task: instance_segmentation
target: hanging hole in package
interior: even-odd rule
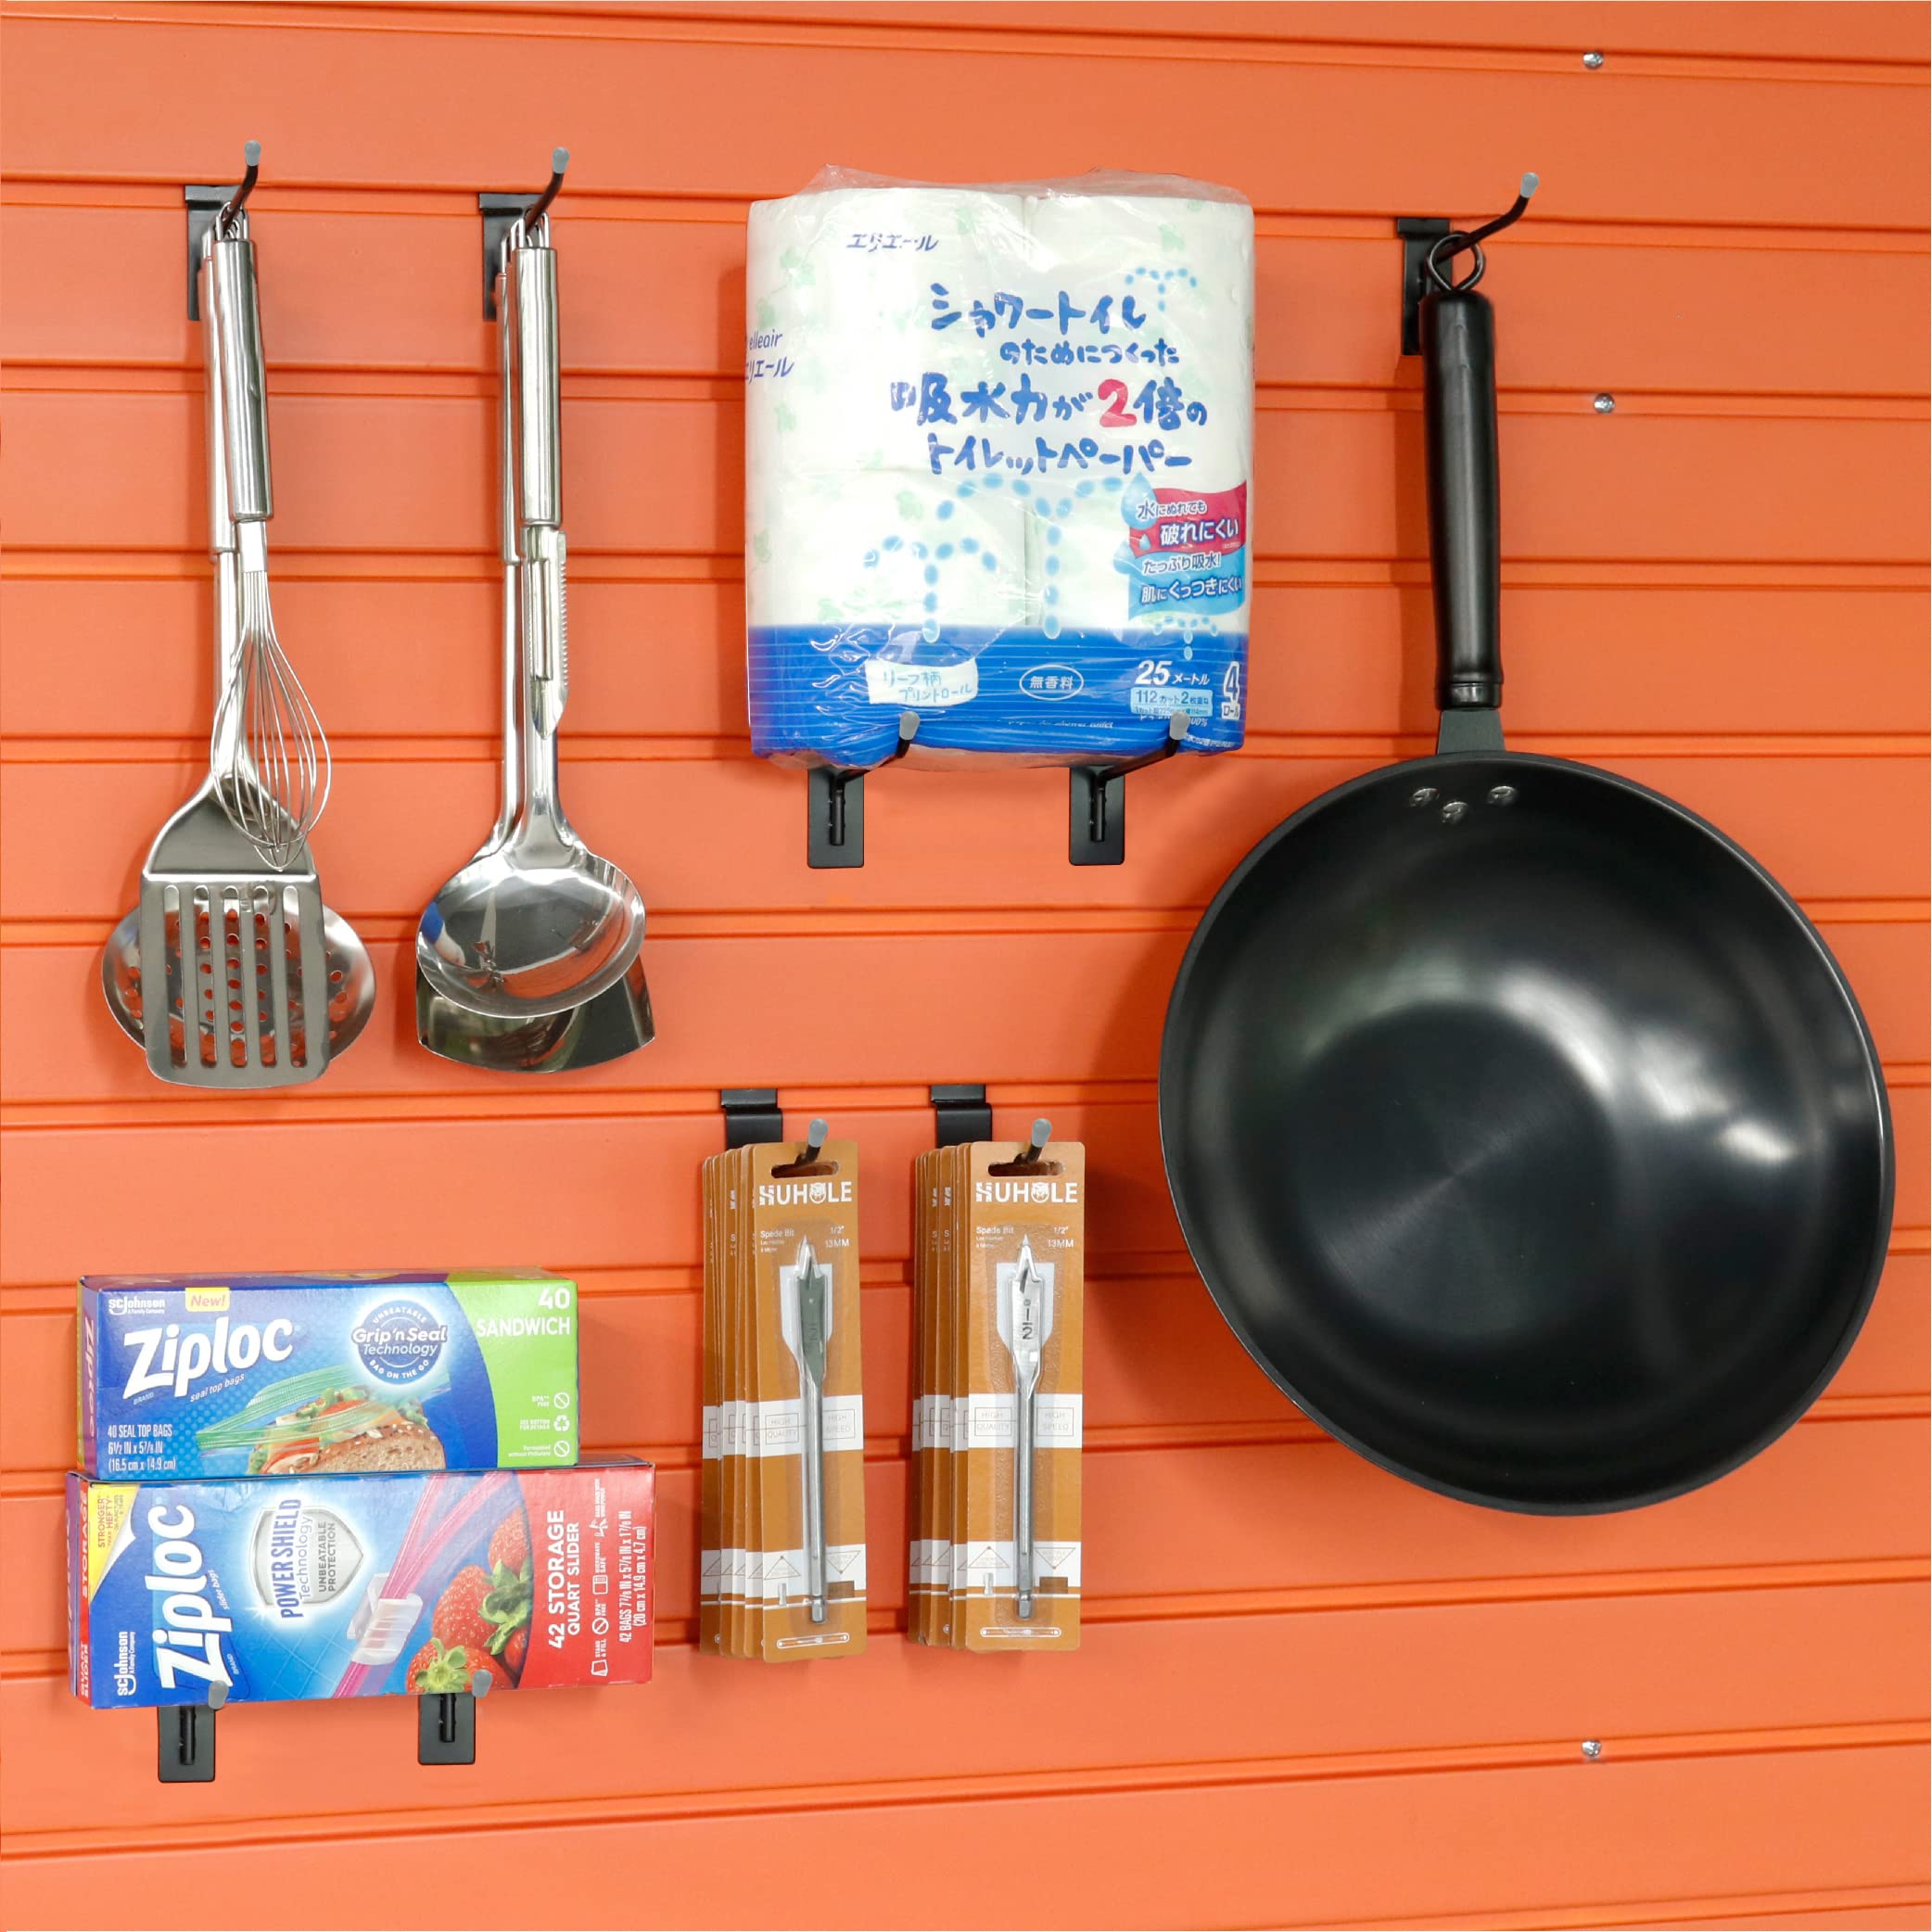
[[[1112,763],[1158,748],[1184,716],[1186,754],[1229,751],[1242,743],[1252,585],[1253,217],[1233,190],[1177,178],[1121,173],[998,186],[926,186],[828,169],[803,193],[750,209],[747,287],[747,591],[749,709],[755,751],[784,762],[862,769],[893,755],[907,710],[920,718],[908,762]]]

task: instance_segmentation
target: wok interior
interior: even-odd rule
[[[1162,1121],[1173,1187],[1197,1262],[1237,1331],[1277,1382],[1354,1446],[1437,1488],[1532,1509],[1604,1509],[1677,1492],[1722,1472],[1794,1420],[1854,1334],[1873,1290],[1888,1175],[1884,1106],[1855,1008],[1813,934],[1748,863],[1705,827],[1587,767],[1500,755],[1410,764],[1335,797],[1266,848],[1205,924],[1163,1046]]]

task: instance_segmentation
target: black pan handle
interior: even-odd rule
[[[1437,702],[1441,712],[1497,708],[1501,704],[1499,474],[1494,373],[1494,317],[1491,302],[1472,287],[1431,288],[1420,305],[1429,515],[1437,643]]]

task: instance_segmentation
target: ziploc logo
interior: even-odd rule
[[[222,1654],[222,1637],[233,1630],[233,1623],[214,1598],[201,1550],[194,1539],[197,1520],[188,1506],[159,1504],[146,1511],[146,1527],[155,1538],[146,1584],[152,1598],[154,1659],[161,1686],[172,1689],[183,1682],[228,1684],[233,1683]]]
[[[233,1322],[225,1313],[209,1327],[188,1327],[172,1322],[161,1328],[128,1330],[118,1337],[122,1346],[136,1351],[122,1393],[125,1399],[147,1392],[171,1389],[177,1398],[184,1398],[202,1377],[252,1367],[258,1361],[275,1362],[286,1360],[293,1351],[294,1322],[279,1317],[260,1326]]]

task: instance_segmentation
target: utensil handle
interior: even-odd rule
[[[811,1621],[818,1624],[826,1621],[826,1547],[824,1519],[824,1477],[822,1390],[810,1375],[801,1375],[803,1532]]]
[[[1496,709],[1501,703],[1499,471],[1495,399],[1493,310],[1487,299],[1471,289],[1430,292],[1420,307],[1430,533],[1437,643],[1437,702],[1440,710]]]
[[[245,237],[210,241],[208,256],[214,297],[210,311],[220,378],[222,385],[223,450],[228,515],[235,522],[265,521],[273,515],[265,397],[265,377],[253,243]]]
[[[556,256],[549,247],[521,246],[507,251],[506,280],[513,330],[515,507],[519,527],[560,525],[560,395]]]

